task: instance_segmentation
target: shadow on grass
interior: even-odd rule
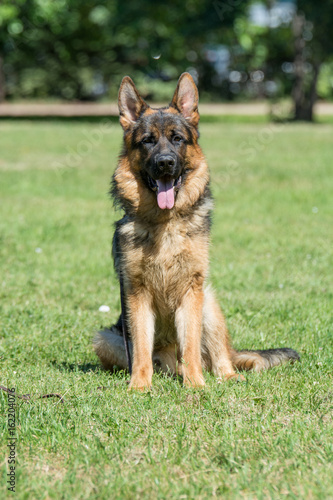
[[[53,367],[62,372],[82,372],[86,373],[91,371],[95,372],[103,370],[103,369],[100,364],[88,363],[70,363],[65,361],[61,362],[59,362],[55,360],[54,359],[51,363]]]
[[[81,372],[85,373],[92,372],[98,372],[109,373],[110,375],[119,374],[117,375],[124,374],[129,377],[129,373],[127,369],[125,370],[115,365],[112,370],[105,370],[101,364],[97,363],[70,363],[65,361],[59,362],[55,360],[51,361],[51,363],[54,368],[62,372]]]

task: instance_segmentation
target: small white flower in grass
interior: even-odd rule
[[[99,307],[99,311],[102,312],[108,312],[110,311],[110,307],[106,305],[102,305]]]
[[[14,371],[13,370],[13,374],[16,374],[18,372]]]
[[[282,289],[284,288],[284,285],[283,284],[279,284],[279,288]]]
[[[38,247],[36,248],[35,249],[35,253],[42,253],[42,249]]]
[[[312,207],[312,212],[314,213],[318,213],[318,207],[314,207],[316,206]]]

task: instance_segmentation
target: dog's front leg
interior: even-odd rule
[[[154,317],[151,298],[147,291],[143,289],[136,293],[129,294],[127,298],[128,318],[130,324],[130,328],[133,347],[133,369],[129,389],[135,389],[142,390],[151,388],[153,370],[152,357],[154,338]]]
[[[181,303],[176,312],[175,319],[177,331],[177,335],[181,353],[182,361],[182,369],[184,384],[191,387],[200,387],[205,385],[202,371],[201,360],[201,341],[202,319],[202,313],[204,296],[202,289],[195,289],[191,288],[183,298]]]

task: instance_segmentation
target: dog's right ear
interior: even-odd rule
[[[199,121],[198,104],[199,97],[198,94],[198,90],[192,76],[189,73],[185,72],[180,77],[178,81],[177,87],[170,105],[179,111],[185,118],[188,122],[197,127]]]
[[[118,103],[119,110],[120,116],[120,122],[124,130],[130,129],[133,125],[139,118],[144,111],[148,108],[148,106],[139,94],[131,78],[126,75],[122,80],[119,92]]]

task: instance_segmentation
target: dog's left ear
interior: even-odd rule
[[[139,118],[145,110],[149,107],[142,98],[136,88],[133,81],[130,77],[126,76],[122,80],[119,92],[118,103],[119,110],[120,116],[120,122],[124,130],[130,129]]]
[[[183,73],[179,78],[177,87],[170,105],[178,110],[192,125],[197,126],[199,121],[198,104],[199,97],[197,88],[195,83],[192,77],[189,73]]]

